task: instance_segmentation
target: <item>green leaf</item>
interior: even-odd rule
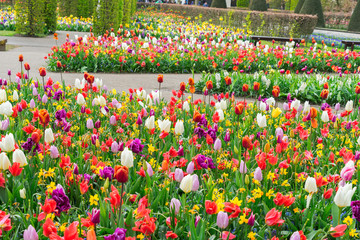
[[[338,225],[340,214],[339,208],[336,204],[332,204],[332,214],[333,222],[334,224],[332,225],[336,226]]]

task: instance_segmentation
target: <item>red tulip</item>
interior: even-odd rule
[[[24,168],[20,168],[20,163],[16,162],[10,167],[8,168],[10,169],[8,169],[10,173],[14,176],[16,176],[20,175],[23,169]]]
[[[209,215],[216,214],[217,210],[217,206],[216,202],[213,202],[209,200],[207,200],[206,199],[205,204],[206,213],[211,214]]]
[[[332,237],[337,238],[342,236],[346,233],[343,232],[347,229],[347,225],[346,224],[342,224],[340,225],[339,225],[335,227],[331,227],[330,230],[331,233],[330,234]]]
[[[122,183],[126,183],[128,180],[129,171],[127,167],[125,166],[121,166],[117,165],[116,167],[115,165],[114,172],[114,177],[118,182]]]
[[[269,226],[274,226],[276,225],[281,226],[285,221],[281,219],[280,220],[282,212],[277,211],[275,208],[273,208],[266,214],[265,219],[265,223]]]

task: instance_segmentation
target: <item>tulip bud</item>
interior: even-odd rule
[[[199,188],[199,182],[198,175],[194,174],[193,177],[193,182],[192,191],[197,191]]]
[[[249,175],[245,175],[245,183],[247,186],[250,182],[249,177]]]
[[[220,211],[217,216],[217,225],[220,229],[224,229],[228,226],[229,222],[229,218],[227,213],[222,211]]]
[[[311,177],[309,177],[306,179],[305,186],[305,191],[306,191],[311,194],[316,193],[318,191],[315,178]]]
[[[26,199],[26,189],[24,188],[19,191],[20,192],[20,196],[22,199]]]
[[[38,240],[39,238],[37,233],[35,229],[32,225],[29,225],[29,226],[24,232],[23,236],[24,240]]]
[[[126,183],[128,180],[129,170],[128,172],[128,167],[124,166],[121,166],[117,165],[116,167],[115,165],[114,172],[114,177],[118,182],[122,183]]]
[[[270,151],[270,145],[271,144],[267,143],[266,142],[264,152],[267,153],[271,152]]]
[[[100,210],[96,209],[93,209],[92,211],[91,218],[91,222],[95,224],[99,224],[100,222]]]
[[[106,178],[103,188],[106,190],[108,189],[109,185],[109,178]]]
[[[122,150],[121,157],[121,164],[128,167],[129,168],[133,167],[133,163],[134,159],[133,152],[131,151],[126,147],[124,150],[123,152]]]
[[[50,143],[54,141],[55,140],[53,132],[51,128],[47,128],[45,131],[45,141],[46,143]]]
[[[17,162],[21,165],[19,166],[22,167],[28,164],[24,153],[22,150],[18,149],[16,149],[13,153],[13,163]]]
[[[179,213],[180,209],[181,203],[178,199],[172,198],[171,201],[170,205],[170,209],[171,213],[173,210],[176,216]]]
[[[218,138],[217,138],[214,143],[214,150],[219,151],[221,148],[221,140]]]
[[[193,179],[192,175],[188,174],[190,175],[185,176],[182,180],[180,184],[180,189],[186,193],[189,193],[192,189],[193,183]]]
[[[263,178],[261,168],[259,167],[257,167],[254,173],[254,179],[258,181],[262,181]]]
[[[247,173],[247,169],[246,164],[243,160],[241,160],[239,169],[240,173],[245,174]]]
[[[190,162],[187,167],[186,171],[188,174],[192,174],[194,171],[194,162],[190,161]]]
[[[174,173],[175,179],[175,181],[180,182],[181,182],[184,177],[184,175],[182,169],[178,168],[175,169],[175,175]]]
[[[248,225],[252,227],[253,225],[254,227],[255,220],[255,216],[252,211],[251,214],[248,220]]]
[[[8,170],[11,165],[9,158],[8,158],[6,153],[5,152],[1,152],[3,153],[0,153],[0,170]]]

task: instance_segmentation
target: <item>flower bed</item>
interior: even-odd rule
[[[359,180],[359,135],[357,98],[347,102],[343,111],[338,104],[335,109],[324,103],[320,109],[311,108],[309,104],[289,97],[283,110],[278,109],[275,98],[262,99],[257,105],[236,101],[227,93],[206,97],[206,102],[181,96],[185,90],[194,91],[194,80],[180,84],[180,91],[175,90],[170,102],[161,99],[158,91],[147,94],[143,89],[129,89],[129,93],[107,90],[102,81],[87,73],[71,87],[46,78],[46,70],[41,67],[39,80],[27,78],[38,74],[29,72],[30,66],[25,63],[26,76],[12,76],[12,82],[1,79],[0,104],[2,138],[0,142],[0,168],[1,234],[4,239],[83,239],[171,239],[288,239],[337,237],[358,238],[359,204],[359,193],[354,186]],[[280,86],[273,86],[273,95],[279,96]],[[158,79],[159,87],[165,79],[159,74]],[[209,82],[206,87],[211,91],[213,84]],[[323,85],[325,92],[330,87]]]
[[[313,74],[291,74],[281,73],[278,71],[271,71],[266,74],[262,72],[249,75],[236,72],[230,73],[223,71],[222,72],[213,74],[203,74],[200,81],[195,84],[197,92],[203,92],[206,87],[206,82],[211,81],[214,87],[211,91],[213,93],[229,92],[234,94],[236,96],[256,98],[257,99],[260,95],[263,97],[271,97],[273,86],[279,86],[281,90],[279,97],[281,99],[286,99],[289,93],[290,95],[300,100],[318,104],[322,103],[324,100],[321,96],[324,84],[327,83],[329,87],[329,93],[326,99],[327,103],[332,104],[340,103],[344,104],[348,101],[356,98],[357,94],[355,90],[358,85],[360,78],[358,74],[352,75],[353,74],[348,75],[340,73],[339,75]],[[243,90],[244,83],[251,87],[245,93]],[[259,83],[259,90],[253,90],[254,83]]]

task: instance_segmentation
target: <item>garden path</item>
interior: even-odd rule
[[[356,33],[340,31],[333,31],[321,29],[315,29],[313,33],[314,34],[323,34],[327,36],[330,36],[339,38],[344,39],[342,38],[353,39],[359,39],[360,41],[360,33]]]
[[[39,67],[46,67],[46,63],[44,57],[50,52],[50,48],[56,44],[52,35],[42,38],[20,37],[0,37],[0,39],[8,39],[9,50],[5,52],[0,52],[0,77],[7,78],[7,73],[8,69],[12,70],[13,76],[15,72],[20,71],[20,65],[18,61],[19,54],[23,54],[24,58],[24,62],[28,62],[31,68],[30,75],[39,76],[38,71]],[[157,74],[120,74],[94,73],[95,77],[98,78],[103,79],[103,83],[110,89],[114,88],[119,91],[126,91],[130,88],[136,88],[143,87],[147,92],[158,89]],[[171,91],[174,89],[178,90],[181,81],[187,82],[188,78],[192,76],[191,74],[164,74],[164,81],[162,85],[162,93],[165,98],[169,100],[172,95]],[[58,31],[59,44],[65,42],[66,34],[69,34],[71,39],[74,39],[74,35],[83,36],[87,33]],[[74,84],[74,80],[77,78],[82,78],[83,74],[79,73],[65,73],[63,76],[67,84]],[[54,81],[60,81],[60,73],[48,72],[47,76],[51,77]],[[195,81],[199,80],[201,75],[199,74],[195,74]]]

